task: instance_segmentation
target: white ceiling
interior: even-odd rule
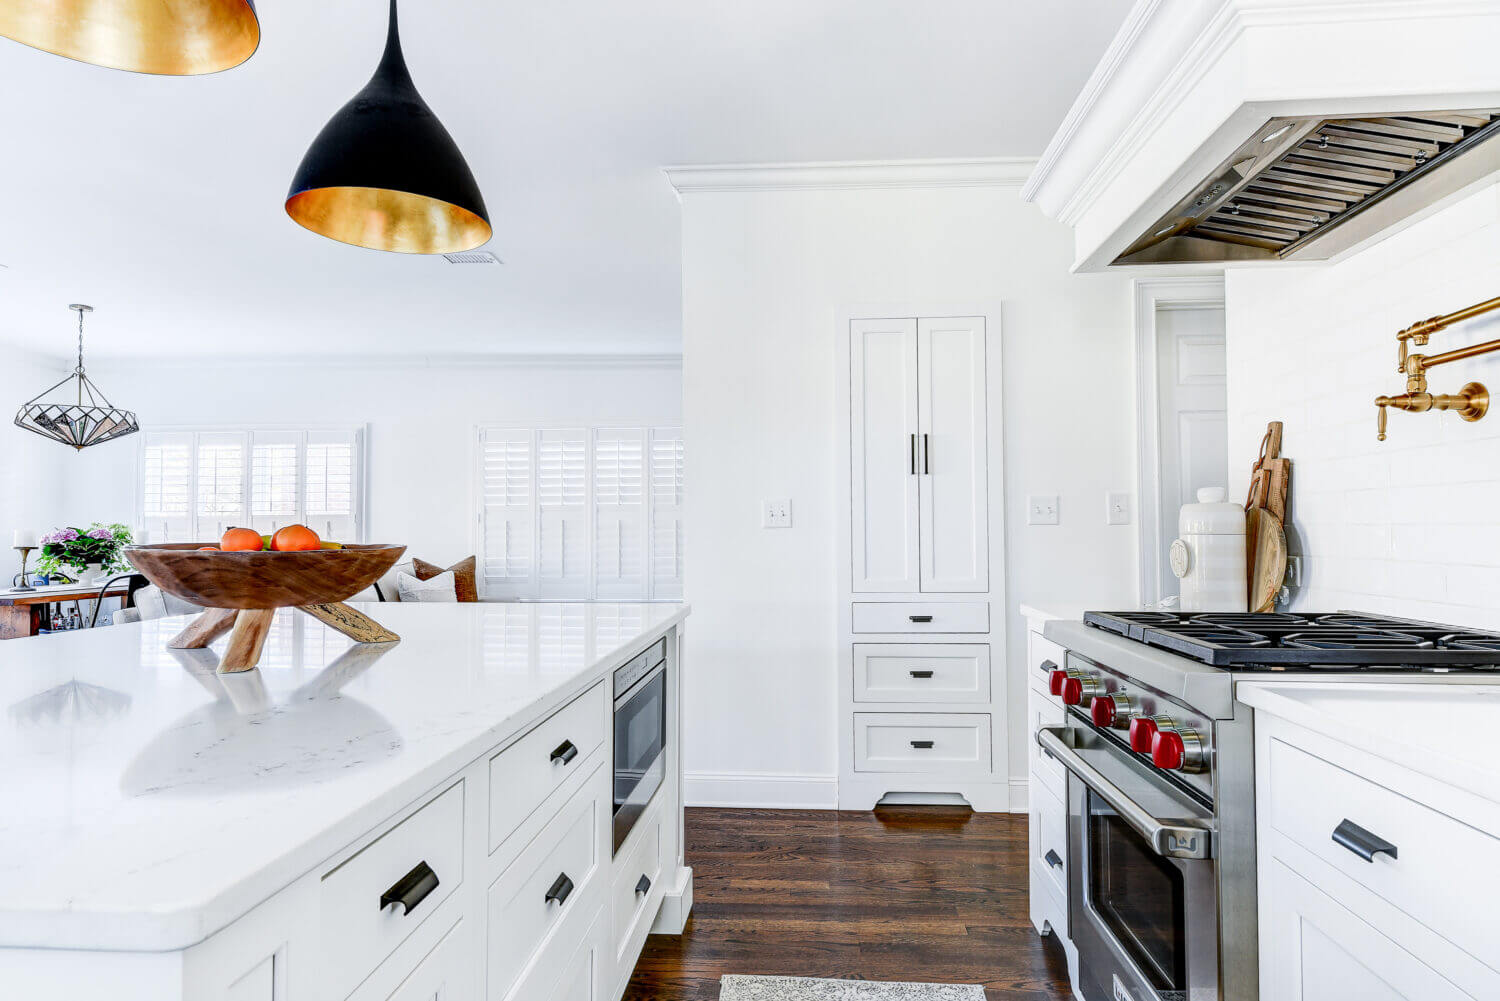
[[[0,158],[0,339],[54,355],[72,350],[72,301],[91,302],[90,357],[180,352],[221,354],[672,353],[681,345],[677,200],[659,169],[664,164],[854,160],[1035,155],[1041,151],[1123,17],[1129,0],[565,0],[528,4],[428,0],[403,6],[402,40],[416,84],[463,149],[487,199],[502,267],[465,266],[338,245],[297,228],[281,209],[288,183],[307,145],[329,116],[365,82],[377,61],[385,28],[385,0],[263,0],[261,50],[239,69],[204,78],[160,78],[100,69],[0,40],[0,93],[5,93]]]

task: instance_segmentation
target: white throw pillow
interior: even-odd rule
[[[399,573],[397,579],[398,591],[401,602],[457,602],[455,575],[450,571],[446,571],[424,581],[405,573]]]

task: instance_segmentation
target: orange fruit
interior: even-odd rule
[[[272,537],[270,548],[275,551],[314,551],[321,549],[321,541],[314,531],[302,525],[290,525],[277,530]]]
[[[263,547],[261,535],[252,529],[237,527],[230,527],[221,538],[220,548],[225,551],[260,551]]]
[[[221,551],[218,546],[204,546],[202,547],[198,547],[198,551]]]

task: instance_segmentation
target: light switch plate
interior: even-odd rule
[[[774,499],[764,501],[762,512],[762,528],[791,528],[791,499]]]
[[[1126,492],[1109,492],[1106,496],[1106,524],[1113,525],[1129,525],[1131,520],[1130,494]]]
[[[1030,495],[1027,500],[1028,504],[1027,523],[1033,525],[1059,525],[1059,495]]]

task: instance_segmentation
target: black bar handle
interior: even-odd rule
[[[1376,855],[1384,853],[1395,859],[1399,856],[1396,846],[1354,823],[1346,818],[1337,826],[1332,835],[1332,840],[1368,862],[1373,863]]]
[[[924,615],[914,615],[916,614],[908,616],[910,622],[915,623],[930,623],[934,617],[930,614]]]
[[[930,749],[934,747],[934,740],[913,740],[909,742],[914,749]]]
[[[382,911],[393,903],[401,905],[403,914],[409,914],[435,889],[439,886],[439,879],[436,873],[424,860],[411,870],[380,896],[380,907]]]
[[[634,891],[637,895],[643,895],[648,893],[652,884],[651,880],[644,873],[640,878],[635,886]]]
[[[909,671],[911,677],[919,679],[931,679],[934,675],[934,671],[929,669],[927,670],[918,670],[914,669]]]
[[[910,473],[915,476],[917,472],[917,437],[915,433],[910,434]]]
[[[1061,858],[1055,851],[1049,849],[1044,856],[1044,861],[1050,866],[1059,869],[1063,869],[1063,863]]]
[[[929,435],[926,433],[922,433],[922,452],[923,456],[922,461],[924,474],[930,474],[930,452]]]
[[[565,765],[569,763],[578,756],[579,751],[571,740],[566,740],[551,752],[550,760],[554,762],[560,760]]]
[[[547,892],[545,902],[550,904],[554,900],[560,905],[564,904],[575,888],[573,881],[564,873],[560,873]]]

